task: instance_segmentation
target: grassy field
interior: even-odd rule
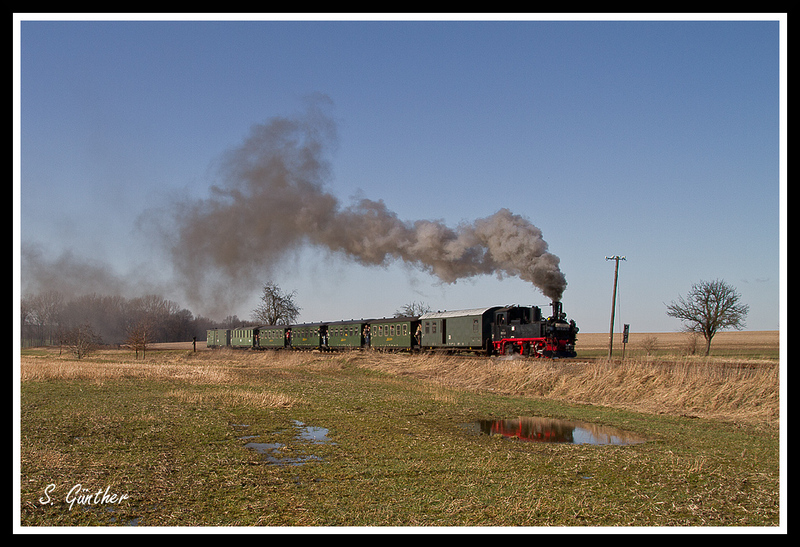
[[[628,351],[624,363],[591,358],[566,361],[391,355],[362,352],[342,354],[250,352],[168,346],[149,351],[145,360],[134,360],[130,352],[107,350],[78,361],[46,349],[26,350],[20,358],[20,526],[311,526],[706,527],[758,527],[776,531],[781,525],[779,457],[779,368],[776,333],[766,335],[765,349],[755,356],[745,343],[735,355],[709,357],[685,356],[680,346],[663,339],[660,348],[648,355]],[[470,425],[482,419],[540,415],[617,427],[647,437],[647,442],[627,446],[538,443],[476,433]],[[326,433],[322,441],[302,437],[302,431],[310,426]],[[579,338],[589,352],[591,334]],[[597,352],[603,348],[602,335],[597,335]]]

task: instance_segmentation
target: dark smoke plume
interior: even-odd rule
[[[49,258],[39,245],[24,242],[21,246],[20,266],[21,270],[21,288],[23,293],[32,294],[39,294],[51,291],[59,292],[66,298],[71,299],[87,294],[119,295],[136,290],[146,290],[144,285],[117,273],[107,265],[101,262],[76,255],[68,249],[55,259]]]
[[[211,198],[184,204],[175,211],[177,226],[171,252],[178,274],[188,285],[190,296],[207,304],[215,297],[230,298],[243,287],[258,288],[268,277],[270,268],[303,245],[316,245],[344,255],[364,265],[386,265],[399,260],[432,274],[447,283],[478,275],[517,276],[532,283],[551,299],[559,301],[567,283],[559,267],[559,258],[548,252],[540,230],[522,217],[504,209],[486,218],[451,228],[439,221],[403,221],[382,202],[365,199],[343,208],[338,199],[323,188],[330,171],[324,154],[336,143],[334,122],[319,108],[312,106],[303,116],[296,118],[277,118],[253,128],[243,144],[226,155],[222,163],[221,184],[213,187]],[[218,292],[224,284],[233,292]]]

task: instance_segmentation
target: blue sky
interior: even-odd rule
[[[507,208],[536,224],[567,278],[563,309],[586,332],[607,332],[614,268],[605,255],[626,255],[620,267],[617,325],[629,322],[634,333],[679,331],[681,323],[666,316],[666,305],[701,280],[723,279],[735,286],[751,309],[746,322],[749,330],[778,330],[782,262],[781,194],[785,187],[785,152],[781,147],[780,33],[786,18],[749,16],[751,20],[410,21],[62,21],[21,16],[18,43],[17,245],[47,262],[62,257],[110,272],[138,290],[152,286],[196,313],[205,313],[184,293],[148,224],[181,199],[209,199],[223,154],[241,145],[253,126],[302,111],[305,96],[326,95],[337,132],[336,145],[326,152],[331,170],[324,187],[346,206],[358,197],[381,201],[402,220],[440,220],[453,227]],[[550,306],[540,291],[520,279],[482,276],[449,284],[402,264],[368,268],[315,247],[304,247],[273,268],[270,277],[287,290],[296,290],[304,321],[387,316],[407,302],[424,301],[435,309],[456,309],[514,303]],[[260,291],[256,288],[227,313],[249,318]]]

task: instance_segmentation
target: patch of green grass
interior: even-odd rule
[[[176,378],[121,378],[103,381],[53,379],[21,383],[21,525],[26,526],[739,526],[775,526],[779,525],[778,436],[774,431],[688,417],[650,415],[601,407],[446,388],[405,376],[382,373],[351,365],[347,359],[310,357],[306,362],[278,365],[258,361],[233,367],[236,377],[224,385],[202,384]],[[535,443],[474,434],[462,425],[490,417],[547,416],[615,426],[648,436],[649,442],[628,446],[597,446]],[[128,495],[120,504],[68,504],[64,496],[76,485]],[[316,456],[300,464],[271,465],[262,455],[245,447],[247,442],[279,443],[289,461]],[[245,396],[225,397],[226,392],[246,393],[266,391],[284,394],[293,404],[255,405]],[[295,421],[328,429],[329,443],[314,444],[297,438]],[[40,502],[50,484],[52,505]]]

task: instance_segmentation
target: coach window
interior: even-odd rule
[[[474,319],[473,322],[473,332],[476,333],[479,331],[479,321],[478,319]]]

